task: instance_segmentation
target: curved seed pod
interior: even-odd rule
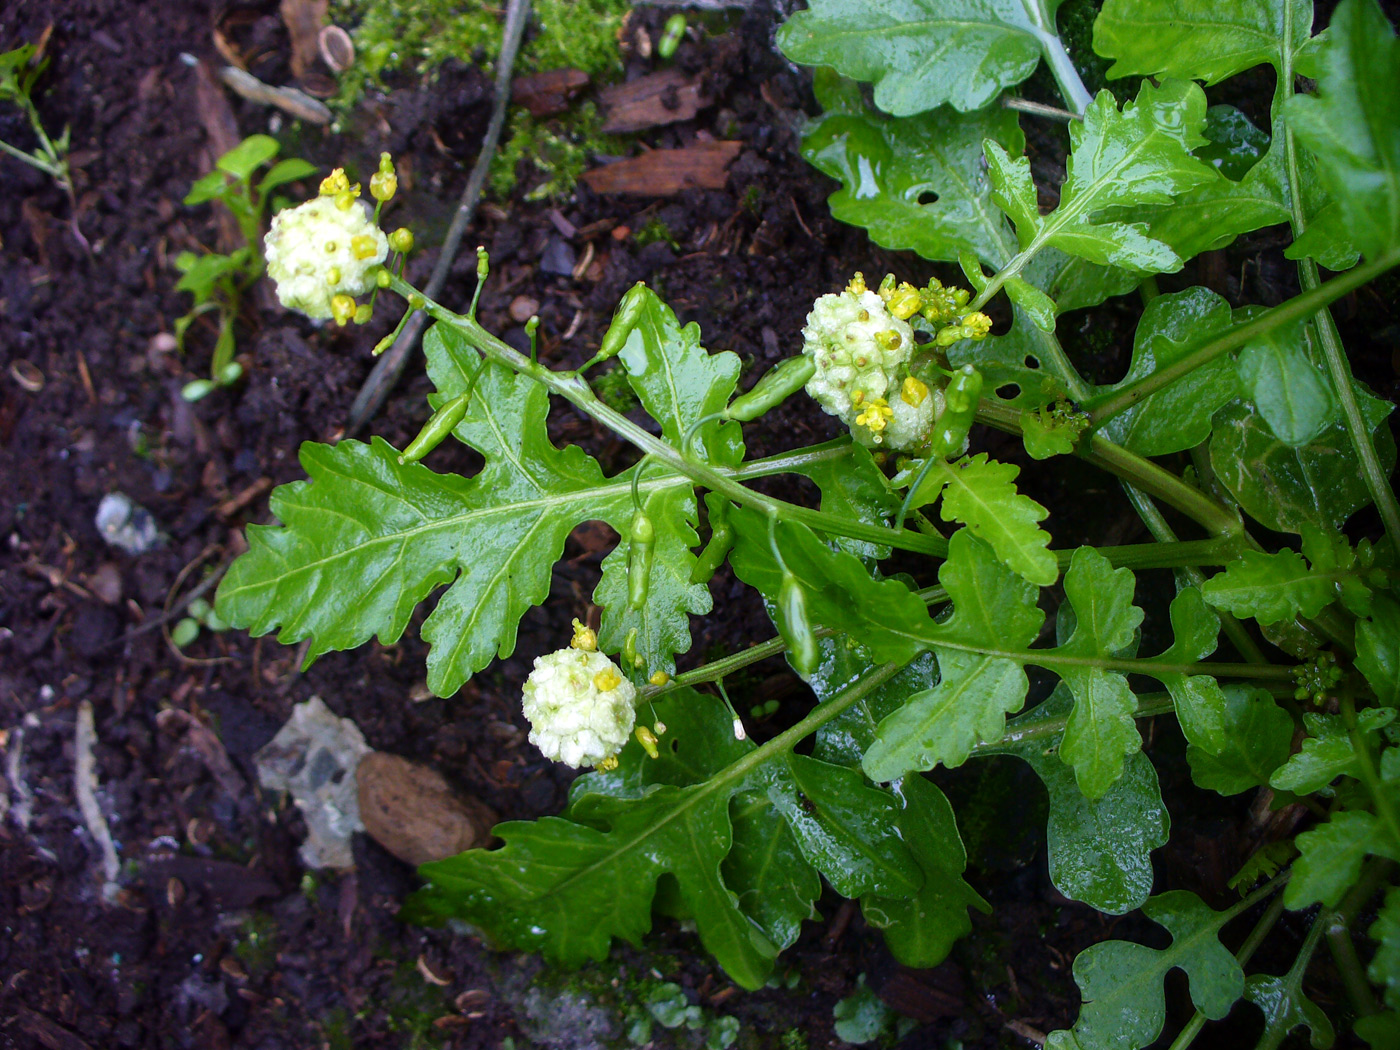
[[[634,611],[642,609],[646,602],[654,553],[655,539],[654,525],[644,511],[638,510],[633,517],[629,533],[628,572],[628,584],[629,606]]]
[[[662,35],[657,45],[656,51],[659,57],[666,59],[671,58],[677,50],[686,30],[686,18],[684,14],[678,12],[670,16],[664,25]]]
[[[727,408],[725,414],[730,420],[749,421],[760,417],[801,389],[810,381],[816,370],[815,358],[806,354],[782,360],[766,373],[751,390],[735,399]]]
[[[462,394],[441,406],[427,422],[419,433],[397,459],[400,464],[417,462],[441,443],[455,428],[465,416],[471,395],[467,392]]]
[[[965,451],[968,433],[974,420],[983,384],[983,377],[972,365],[965,365],[956,371],[944,390],[945,404],[943,413],[936,420],[932,442],[933,453],[950,459],[959,456]]]
[[[617,355],[623,348],[640,319],[646,301],[644,293],[646,285],[639,281],[625,293],[616,310],[609,328],[602,340],[599,351],[594,357],[592,363],[601,363]]]
[[[711,537],[697,561],[690,578],[691,584],[703,584],[708,582],[724,562],[733,545],[735,531],[727,521],[712,522]]]
[[[779,634],[788,647],[791,665],[805,681],[815,671],[820,661],[820,652],[806,612],[805,593],[797,579],[791,572],[784,571],[777,604]]]

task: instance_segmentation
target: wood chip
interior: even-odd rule
[[[602,131],[607,134],[622,134],[691,119],[703,108],[713,102],[699,78],[688,77],[681,71],[673,68],[660,71],[627,83],[611,86],[599,93],[599,100],[607,115]]]
[[[228,65],[221,70],[220,77],[229,88],[241,96],[252,101],[277,107],[297,118],[319,125],[329,124],[332,115],[328,107],[304,92],[295,88],[269,86],[250,74]]]
[[[673,150],[655,150],[587,172],[581,178],[595,193],[654,197],[671,196],[685,189],[723,189],[727,181],[726,169],[743,147],[741,142],[715,141]]]
[[[569,109],[572,102],[590,83],[590,77],[586,72],[576,69],[560,69],[515,78],[512,83],[511,94],[512,103],[524,105],[534,118],[543,118],[564,113]]]

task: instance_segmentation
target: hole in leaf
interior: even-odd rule
[[[1028,369],[1036,370],[1040,368],[1040,363],[1037,358],[1032,355],[1026,355],[1023,364]]]
[[[995,392],[997,397],[1004,400],[1013,400],[1020,395],[1021,389],[1018,384],[1013,383],[1009,383],[997,388]]]
[[[925,190],[918,195],[917,202],[920,205],[930,205],[936,202],[939,198],[938,194],[930,190]]]

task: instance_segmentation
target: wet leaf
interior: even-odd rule
[[[1400,707],[1400,605],[1388,598],[1376,597],[1372,615],[1357,624],[1356,639],[1357,653],[1356,664],[1381,703],[1393,707]]]
[[[1202,585],[1202,594],[1209,604],[1229,610],[1235,617],[1256,619],[1263,625],[1301,616],[1311,619],[1334,600],[1335,591],[1330,578],[1311,571],[1300,553],[1286,549],[1272,554],[1250,550],[1228,564],[1225,571],[1210,578]]]
[[[1092,945],[1077,956],[1072,970],[1085,1002],[1072,1031],[1081,1050],[1138,1050],[1155,1040],[1166,1021],[1163,981],[1169,970],[1179,966],[1188,976],[1192,1001],[1209,1019],[1221,1019],[1244,992],[1244,974],[1234,957],[1217,937],[1229,914],[1212,910],[1189,891],[1172,891],[1147,900],[1142,912],[1172,933],[1172,945],[1162,951],[1125,941],[1110,941]]]
[[[1243,394],[1254,402],[1271,431],[1284,443],[1295,447],[1305,445],[1320,435],[1337,413],[1330,381],[1310,350],[1311,326],[1303,322],[1278,328],[1251,342],[1241,349],[1236,365]]]
[[[1332,908],[1359,877],[1364,857],[1374,854],[1400,861],[1400,844],[1394,841],[1374,814],[1362,811],[1342,811],[1333,814],[1328,822],[1299,835],[1295,842],[1301,854],[1293,866],[1293,875],[1284,891],[1286,907],[1297,910],[1319,902]]]
[[[877,6],[855,0],[814,0],[807,11],[795,13],[779,31],[777,43],[788,58],[802,64],[832,66],[846,76],[874,83],[874,102],[884,111],[903,117],[948,105],[963,112],[981,109],[1004,89],[1021,82],[1035,70],[1042,53],[1042,41],[1055,35],[1054,13],[1059,0],[890,0]]]
[[[1268,784],[1272,775],[1288,759],[1293,733],[1293,721],[1266,691],[1242,686],[1225,686],[1222,690],[1225,701],[1225,747],[1217,754],[1188,743],[1186,755],[1193,781],[1199,786],[1228,796]]]
[[[1301,973],[1295,976],[1291,973],[1283,977],[1261,974],[1250,975],[1246,982],[1244,997],[1259,1007],[1264,1012],[1266,1025],[1260,1044],[1266,1046],[1278,1046],[1291,1031],[1300,1026],[1308,1026],[1310,1035],[1310,1043],[1314,1050],[1327,1050],[1335,1040],[1334,1030],[1325,1013],[1301,992]]]

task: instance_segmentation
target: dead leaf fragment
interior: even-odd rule
[[[678,69],[667,69],[629,82],[608,87],[599,93],[599,100],[607,115],[602,132],[608,134],[622,134],[691,119],[712,101],[699,78],[688,77]]]
[[[741,142],[715,141],[672,150],[655,150],[587,172],[581,178],[595,193],[655,197],[670,196],[686,189],[723,189],[727,181],[726,169],[743,147]]]

